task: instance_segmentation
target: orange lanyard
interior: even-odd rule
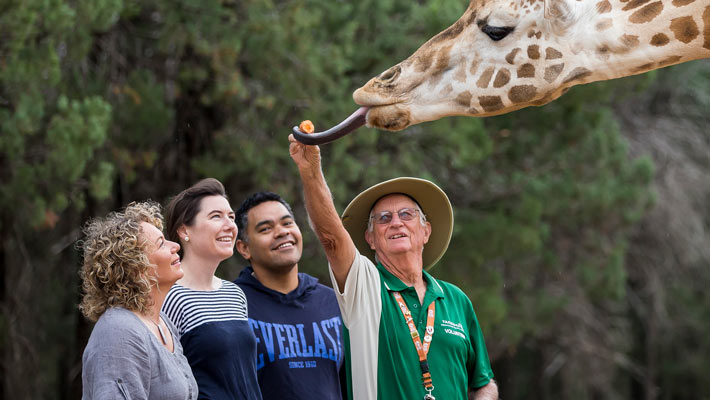
[[[422,378],[424,387],[428,392],[424,399],[434,399],[431,393],[434,388],[428,364],[427,357],[434,331],[435,311],[435,300],[430,304],[427,310],[427,320],[424,338],[422,342],[410,312],[400,293],[398,292],[392,292],[404,317],[406,323],[409,328],[411,337],[419,356],[420,365],[422,372]]]

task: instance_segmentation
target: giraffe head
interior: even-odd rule
[[[367,126],[390,130],[400,130],[415,124],[453,115],[462,115],[482,117],[501,114],[533,105],[540,106],[556,99],[574,85],[636,74],[673,64],[710,56],[710,0],[471,0],[463,16],[450,27],[429,40],[407,59],[385,71],[354,92],[355,103],[368,107]]]

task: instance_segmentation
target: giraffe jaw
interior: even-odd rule
[[[386,104],[388,105],[370,106],[367,115],[367,126],[379,129],[391,131],[399,131],[404,129],[413,124],[410,108],[400,104]]]

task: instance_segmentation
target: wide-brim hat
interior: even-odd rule
[[[453,225],[453,210],[447,195],[435,184],[427,180],[413,177],[400,177],[379,183],[362,192],[353,199],[344,211],[341,218],[344,225],[359,252],[375,262],[375,253],[366,241],[365,236],[371,209],[380,198],[390,194],[404,194],[414,199],[419,205],[431,225],[431,234],[428,241],[424,246],[422,258],[424,268],[429,269],[443,256],[449,244],[452,235]]]

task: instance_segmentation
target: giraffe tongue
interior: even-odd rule
[[[366,115],[370,107],[362,106],[347,118],[337,125],[323,132],[321,132],[310,134],[303,133],[297,126],[294,126],[292,131],[295,138],[301,143],[309,145],[318,145],[328,143],[334,141],[358,128],[366,123]]]

